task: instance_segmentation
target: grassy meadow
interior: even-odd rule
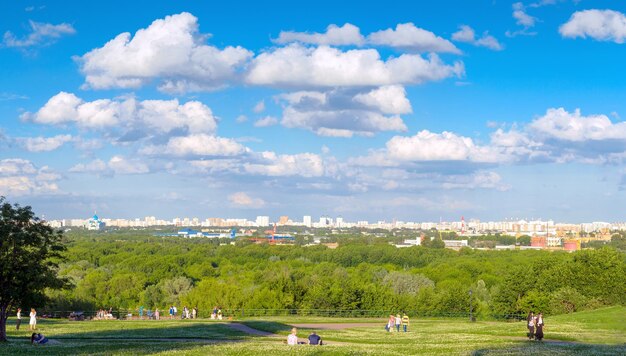
[[[602,309],[546,318],[545,341],[537,342],[525,340],[525,322],[480,321],[472,323],[466,320],[454,319],[413,319],[408,333],[389,333],[384,330],[385,319],[351,319],[283,317],[238,320],[232,321],[259,330],[273,333],[277,336],[257,336],[239,330],[228,323],[205,320],[114,321],[95,321],[73,322],[62,320],[40,320],[38,327],[52,342],[43,346],[31,346],[28,341],[29,333],[27,323],[19,332],[14,329],[13,319],[6,327],[11,342],[0,345],[0,354],[82,355],[250,355],[269,354],[328,355],[467,354],[479,355],[490,354],[554,354],[605,355],[626,354],[626,307],[611,307]],[[314,324],[299,328],[298,336],[304,341],[313,327],[328,345],[318,347],[305,345],[289,346],[283,343],[293,324]]]

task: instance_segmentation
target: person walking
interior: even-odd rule
[[[30,317],[29,326],[29,330],[34,331],[32,330],[36,330],[36,322],[37,324],[36,316],[37,314],[35,309],[31,307],[31,311],[29,315]]]
[[[534,338],[535,330],[535,319],[534,315],[532,311],[530,311],[527,317],[527,325],[528,331],[527,335],[529,339],[530,340],[532,340]]]
[[[155,320],[160,320],[160,313],[158,308],[156,306],[155,308],[155,313],[154,311]]]
[[[395,323],[395,318],[393,314],[390,314],[387,324],[385,328],[388,332],[394,331],[393,330]]]
[[[395,324],[397,333],[398,332],[400,332],[400,327],[402,322],[402,318],[400,314],[398,313],[395,318]]]
[[[402,317],[402,322],[403,330],[406,334],[409,324],[409,318],[405,311]]]
[[[543,341],[542,340],[544,336],[543,329],[544,326],[543,315],[540,311],[535,319],[535,340],[539,341]]]
[[[22,309],[20,308],[17,309],[16,320],[16,330],[20,330],[19,329],[21,322],[21,313]]]
[[[192,319],[196,319],[198,315],[197,314],[198,310],[197,307],[193,307],[192,312]]]

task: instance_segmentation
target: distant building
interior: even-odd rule
[[[256,219],[256,225],[261,227],[262,226],[269,226],[270,224],[269,216],[257,216]]]
[[[467,247],[468,245],[468,240],[443,240],[444,243],[446,248],[449,248],[455,250],[459,250],[463,247]]]
[[[307,227],[311,227],[312,225],[312,220],[311,216],[307,215],[308,216],[303,216],[303,225]]]
[[[103,229],[105,225],[105,223],[100,220],[98,216],[95,213],[92,218],[87,221],[86,226],[87,230],[95,231],[99,231]]]
[[[278,225],[287,225],[289,220],[289,217],[287,216],[280,216],[279,218]]]

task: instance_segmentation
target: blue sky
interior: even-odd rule
[[[193,1],[149,2],[3,2],[0,7],[0,193],[11,201],[31,205],[47,218],[86,217],[96,210],[102,217],[244,217],[288,215],[297,220],[303,215],[343,216],[345,220],[430,220],[540,218],[571,222],[594,221],[623,221],[626,181],[626,75],[623,68],[626,33],[626,5],[608,1],[539,0],[527,2],[489,1],[391,2],[354,2],[320,1],[296,7],[293,2],[277,1],[226,4]]]

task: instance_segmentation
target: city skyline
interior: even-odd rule
[[[622,207],[626,199],[626,77],[622,62],[626,29],[626,4],[603,1],[534,0],[525,2],[484,0],[473,2],[444,1],[436,3],[318,2],[294,9],[285,2],[206,4],[191,1],[145,4],[114,1],[99,3],[6,2],[0,5],[2,39],[0,51],[0,191],[9,201],[33,206],[35,212],[50,219],[82,216],[91,211],[121,218],[140,216],[303,216],[316,211],[321,216],[341,216],[348,220],[454,221],[462,216],[497,222],[509,217],[541,218],[567,222],[626,221]]]

